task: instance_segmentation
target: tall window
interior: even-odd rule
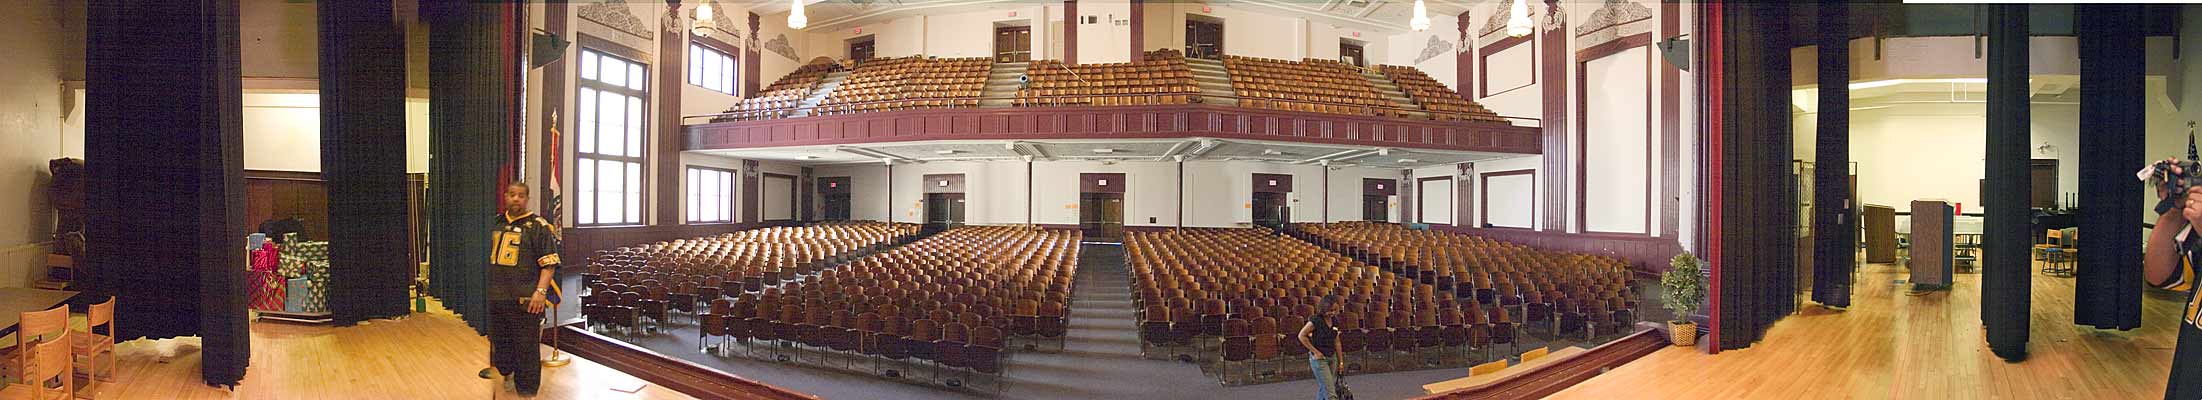
[[[590,49],[581,50],[576,113],[576,141],[577,225],[625,225],[642,223],[644,185],[642,167],[645,163],[645,106],[647,77],[644,66],[638,62]]]
[[[735,79],[737,68],[734,57],[714,47],[692,42],[689,49],[688,66],[688,84],[728,94],[735,94]]]
[[[686,196],[686,220],[691,223],[702,222],[729,222],[733,219],[731,211],[731,202],[733,198],[734,175],[732,171],[709,168],[689,167],[687,171]]]

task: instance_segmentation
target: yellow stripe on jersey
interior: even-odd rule
[[[538,258],[538,265],[543,266],[560,265],[560,260],[558,254],[554,253],[550,253]]]
[[[2178,277],[2173,281],[2160,286],[2163,289],[2180,292],[2188,291],[2193,285],[2194,276],[2195,272],[2192,258],[2182,254]]]

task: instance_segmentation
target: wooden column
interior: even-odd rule
[[[742,55],[743,94],[749,96],[755,96],[761,86],[761,45],[765,40],[758,37],[761,33],[761,17],[757,14],[753,12],[747,14],[748,27],[749,29]]]
[[[1847,189],[1849,154],[1849,51],[1849,4],[1838,2],[1818,4],[1819,34],[1817,41],[1818,107],[1814,182],[1816,187],[1812,220],[1814,282],[1812,300],[1829,307],[1849,307],[1856,250],[1855,233],[1859,228],[1849,222],[1855,220],[1854,206]]]
[[[1129,0],[1129,9],[1128,16],[1130,29],[1129,36],[1129,61],[1139,61],[1144,60],[1144,26],[1146,22],[1144,15],[1144,0]]]
[[[2077,226],[2086,239],[2080,241],[2080,266],[2076,280],[2075,323],[2103,329],[2132,329],[2140,326],[2141,245],[2139,235],[2120,235],[2113,232],[2138,232],[2143,203],[2133,200],[2144,197],[2141,185],[2134,184],[2132,172],[2146,161],[2143,144],[2145,127],[2143,85],[2144,74],[2143,60],[2135,55],[2144,53],[2141,29],[2143,7],[2135,5],[2086,5],[2076,10],[2080,43],[2080,132],[2101,133],[2079,135],[2079,188],[2081,208]],[[2023,200],[2026,192],[2008,192]]]
[[[243,377],[251,359],[243,274],[246,227],[242,172],[241,95],[238,2],[234,0],[117,1],[97,0],[87,5],[85,147],[88,171],[85,272],[80,299],[118,298],[116,340],[200,336],[199,361],[202,378],[210,385],[235,386]]]
[[[1063,49],[1063,64],[1077,65],[1078,33],[1081,20],[1078,13],[1076,0],[1064,0],[1062,10],[1065,22],[1062,34],[1064,42]]]
[[[656,134],[655,148],[650,157],[657,175],[653,186],[645,186],[656,210],[656,225],[668,226],[684,224],[684,210],[681,206],[682,180],[685,174],[680,158],[683,139],[680,114],[682,99],[681,92],[685,83],[687,42],[685,32],[679,28],[683,24],[652,24],[658,26],[658,61],[654,66],[656,114],[649,125]],[[677,10],[681,7],[679,0],[668,2],[667,7]]]
[[[565,175],[564,166],[575,164],[571,159],[563,154],[570,142],[561,137],[554,137],[552,130],[561,133],[576,131],[571,128],[574,115],[563,108],[567,103],[565,94],[569,84],[567,67],[579,61],[566,61],[561,53],[559,62],[551,62],[541,67],[539,100],[542,105],[538,119],[547,123],[539,138],[545,143],[560,146],[544,146],[545,156],[538,158],[543,177],[540,182],[534,182],[537,192],[530,195],[538,203],[535,209],[554,224],[564,224],[562,210],[554,210],[553,190],[571,197],[573,191],[560,187],[552,187],[553,180],[562,184],[573,181]],[[570,43],[576,39],[568,23],[569,2],[545,2],[545,30]],[[553,158],[564,160],[560,165],[552,165]],[[569,197],[563,203],[574,203]]]
[[[485,260],[489,259],[490,238],[486,231],[497,219],[502,174],[510,163],[510,154],[504,151],[521,131],[525,70],[520,53],[525,36],[526,7],[515,3],[492,4],[455,1],[441,1],[424,3],[423,16],[430,28],[431,123],[430,168],[433,190],[429,191],[430,226],[433,282],[430,292],[481,334],[488,333]]]
[[[1457,27],[1459,35],[1459,45],[1463,50],[1455,52],[1456,63],[1455,82],[1454,89],[1463,96],[1473,99],[1474,93],[1480,93],[1473,90],[1473,86],[1476,63],[1476,47],[1472,44],[1474,40],[1472,27],[1473,23],[1470,11],[1464,11],[1457,16]]]
[[[1412,169],[1402,169],[1401,177],[1397,184],[1400,201],[1400,224],[1411,224],[1420,222],[1417,190],[1420,189],[1414,178]]]
[[[814,202],[816,191],[816,186],[813,167],[801,167],[798,181],[793,189],[798,191],[800,198],[799,208],[800,214],[796,216],[798,221],[815,221]]]
[[[740,195],[742,199],[742,208],[743,222],[757,222],[762,220],[761,214],[762,208],[761,182],[762,176],[758,161],[745,159],[742,163],[742,167],[739,173],[741,178]]]
[[[1569,146],[1571,137],[1568,115],[1568,86],[1572,80],[1567,72],[1569,64],[1570,42],[1574,35],[1567,27],[1564,10],[1556,0],[1545,0],[1544,13],[1530,17],[1538,23],[1537,36],[1538,81],[1541,91],[1541,127],[1544,139],[1541,177],[1543,192],[1537,197],[1544,201],[1540,207],[1545,218],[1538,226],[1539,230],[1567,232],[1566,216],[1574,214],[1568,202],[1570,197],[1567,189],[1575,186],[1570,168],[1574,163]]]
[[[320,90],[321,168],[328,196],[329,258],[328,306],[336,325],[346,326],[370,319],[408,315],[413,268],[407,265],[408,255],[405,100],[406,80],[403,34],[396,23],[391,2],[338,3],[318,2]]]

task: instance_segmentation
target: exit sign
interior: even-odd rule
[[[1212,13],[1212,7],[1210,6],[1204,5],[1202,8],[1202,13]]]
[[[1353,37],[1361,37],[1361,32],[1355,31],[1357,32],[1352,32],[1351,35]]]
[[[1016,17],[1018,16],[1018,12],[1014,11],[1010,11],[1009,13],[1008,11],[1008,17]]]
[[[856,34],[862,34],[863,31],[861,27],[860,27],[853,29],[853,33]]]

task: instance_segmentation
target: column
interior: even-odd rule
[[[409,240],[406,184],[405,43],[389,2],[349,3],[323,2],[318,4],[320,90],[321,168],[328,197],[329,259],[328,305],[336,325],[346,326],[370,319],[408,315],[409,289],[414,269],[408,266]]]
[[[2029,158],[2030,124],[2027,6],[2021,5],[1986,6],[1988,25],[1985,166],[1985,193],[1981,196],[1985,219],[1982,261],[1982,317],[1991,351],[2009,361],[2023,361],[2028,334],[2032,270],[2030,252]],[[2134,94],[2135,117],[2140,117],[2137,90]],[[2140,76],[2136,74],[2131,78],[2138,84]],[[2134,37],[2133,43],[2138,47],[2140,38]],[[2139,279],[2130,282],[2138,289]],[[2136,138],[2140,131],[2131,131]]]
[[[1849,154],[1849,77],[1848,46],[1850,39],[1849,4],[1837,2],[1818,4],[1819,25],[1817,74],[1819,90],[1814,182],[1816,186],[1811,230],[1814,243],[1812,300],[1828,307],[1849,307],[1856,249],[1853,205],[1847,189]]]
[[[1568,73],[1571,32],[1567,27],[1564,11],[1557,0],[1545,0],[1543,14],[1530,16],[1538,23],[1537,36],[1538,82],[1542,98],[1540,115],[1543,143],[1542,169],[1538,175],[1542,182],[1542,192],[1536,197],[1544,203],[1538,206],[1545,218],[1536,226],[1541,230],[1564,232],[1568,231],[1566,216],[1576,214],[1568,201],[1571,188],[1575,187],[1571,168],[1574,164],[1569,146],[1572,135],[1568,123],[1568,86],[1573,80]]]
[[[1064,0],[1062,10],[1064,16],[1063,41],[1063,63],[1069,65],[1077,65],[1078,36],[1081,19],[1078,13],[1076,0]]]
[[[2140,326],[2141,257],[2139,236],[2113,234],[2117,232],[2139,232],[2143,204],[2134,200],[2144,196],[2141,185],[2135,185],[2131,173],[2148,158],[2144,153],[2143,62],[2136,54],[2143,54],[2141,7],[2132,5],[2087,5],[2076,9],[2080,35],[2081,78],[2080,131],[2103,133],[2079,136],[2079,190],[2081,208],[2077,227],[2088,239],[2079,242],[2081,267],[2076,280],[2075,323],[2102,329],[2132,329]]]

